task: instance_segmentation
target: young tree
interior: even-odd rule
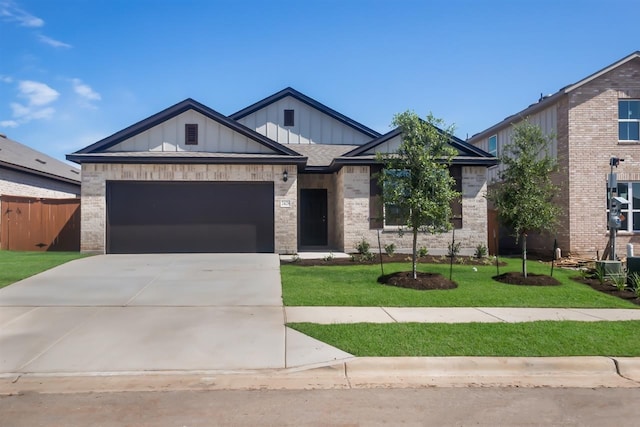
[[[499,158],[504,169],[499,175],[500,181],[487,193],[487,199],[493,202],[497,209],[500,222],[512,229],[516,239],[522,238],[522,275],[527,278],[526,260],[527,256],[527,234],[531,232],[554,231],[561,210],[553,201],[559,190],[551,181],[550,175],[557,167],[556,161],[549,155],[548,148],[554,136],[544,134],[540,128],[526,120],[513,126],[512,142],[507,144]]]
[[[383,170],[378,179],[382,189],[382,195],[385,206],[394,206],[398,212],[403,213],[404,226],[412,230],[413,238],[412,269],[413,279],[417,279],[417,232],[441,233],[451,229],[451,201],[460,195],[455,190],[455,180],[450,176],[448,168],[457,152],[449,143],[453,134],[453,127],[444,129],[443,121],[430,114],[423,121],[415,112],[407,111],[394,116],[392,125],[400,128],[402,132],[402,142],[395,153],[378,153],[378,159],[383,165]],[[400,233],[404,232],[401,226]]]

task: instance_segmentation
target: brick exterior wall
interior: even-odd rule
[[[346,166],[339,172],[337,182],[343,193],[343,199],[344,209],[337,209],[337,214],[343,217],[342,245],[340,249],[349,252],[354,252],[356,243],[364,238],[373,246],[377,246],[377,231],[369,229],[369,208],[370,174],[368,166]],[[486,191],[486,167],[462,167],[463,228],[455,230],[455,237],[457,242],[461,242],[461,254],[472,255],[479,244],[487,245],[487,205],[485,197]],[[452,237],[452,232],[438,235],[432,235],[421,232],[418,236],[418,246],[426,246],[431,254],[445,254]],[[410,251],[412,246],[412,237],[410,232],[400,237],[396,229],[385,229],[381,234],[381,242],[383,246],[390,243],[394,243],[397,250],[403,252]]]
[[[571,253],[594,255],[598,250],[602,253],[608,240],[608,233],[606,229],[606,182],[609,171],[609,160],[612,155],[625,159],[618,169],[618,181],[640,180],[637,172],[640,168],[640,143],[618,143],[618,100],[625,98],[640,99],[640,60],[635,59],[603,75],[568,94],[568,129],[569,187],[570,249]],[[618,253],[624,253],[626,243],[640,243],[640,234],[631,234],[627,232],[620,232],[617,247]]]
[[[80,192],[80,183],[76,185],[64,182],[57,181],[40,176],[1,167],[0,168],[0,195],[7,195],[27,197],[48,198],[73,198],[79,196]]]
[[[82,164],[81,235],[81,252],[104,253],[106,245],[106,201],[105,197],[106,181],[113,180],[152,181],[239,181],[274,182],[274,226],[275,252],[280,253],[295,253],[297,249],[297,170],[296,166],[276,165],[235,165],[141,164]],[[282,181],[283,170],[287,170],[289,178],[287,182]],[[289,201],[289,207],[280,206],[283,200]]]

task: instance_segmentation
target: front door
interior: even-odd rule
[[[300,232],[301,235],[300,240],[300,246],[327,246],[328,242],[327,211],[327,189],[300,189],[300,219],[301,223]]]

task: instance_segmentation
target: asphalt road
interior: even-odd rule
[[[125,426],[208,426],[215,425],[256,426],[260,425],[295,426],[368,426],[372,425],[439,426],[555,426],[640,426],[640,388],[634,389],[601,388],[595,389],[537,388],[429,388],[425,389],[384,389],[281,391],[186,391],[50,394],[29,393],[22,395],[0,397],[0,426]]]

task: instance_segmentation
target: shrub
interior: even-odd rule
[[[626,278],[625,274],[616,274],[610,276],[613,283],[619,292],[620,291],[624,290],[626,286]]]
[[[421,246],[418,250],[418,257],[424,257],[428,255],[428,250],[425,246]]]
[[[487,247],[483,244],[481,243],[476,246],[474,256],[477,258],[483,258],[487,256],[488,252],[488,251]]]
[[[448,246],[448,256],[451,257],[455,257],[459,254],[461,245],[461,242],[455,242],[453,243],[449,243]]]
[[[384,248],[387,255],[390,256],[394,255],[396,247],[394,243],[392,243],[385,245]]]
[[[358,254],[363,255],[370,254],[370,245],[363,236],[362,240],[357,243],[356,242],[355,249],[356,249]]]
[[[323,259],[325,262],[329,262],[333,261],[335,257],[333,253],[331,251],[329,254],[323,257]]]

